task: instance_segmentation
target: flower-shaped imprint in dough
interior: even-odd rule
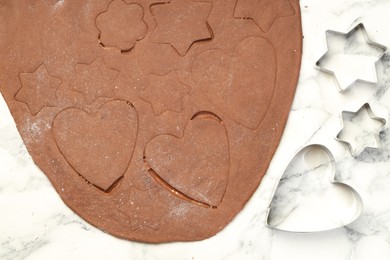
[[[96,26],[100,32],[99,37],[100,44],[104,47],[113,48],[117,48],[123,52],[130,51],[135,46],[136,42],[143,39],[147,32],[147,26],[143,19],[144,11],[140,5],[136,4],[127,4],[121,0],[115,0],[109,5],[107,10],[96,17]]]

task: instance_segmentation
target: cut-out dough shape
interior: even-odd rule
[[[91,104],[99,98],[104,97],[109,98],[113,97],[114,93],[113,88],[113,83],[117,76],[118,76],[119,72],[113,69],[107,68],[102,58],[98,58],[90,64],[76,64],[76,68],[77,74],[76,78],[72,85],[72,89],[82,94],[87,104]]]
[[[152,171],[157,174],[160,182],[166,187],[172,187],[174,190],[174,194],[181,194],[188,197],[189,201],[210,206],[218,206],[222,200],[225,193],[228,181],[229,167],[229,149],[227,133],[223,123],[217,117],[210,113],[206,112],[195,116],[187,125],[184,132],[184,135],[180,138],[170,135],[162,135],[157,137],[150,141],[145,150],[145,158],[146,162]]]
[[[350,186],[334,180],[335,174],[337,170],[333,155],[327,148],[321,145],[314,144],[305,147],[296,154],[289,164],[282,177],[272,200],[267,218],[267,225],[272,228],[285,231],[296,232],[317,232],[335,229],[350,224],[359,217],[362,211],[363,203],[359,194]]]
[[[369,104],[366,103],[356,112],[343,111],[341,118],[342,124],[342,128],[336,137],[336,140],[346,144],[351,152],[352,156],[356,157],[363,152],[366,148],[377,149],[381,148],[380,139],[379,135],[383,128],[386,123],[386,119],[375,116]]]
[[[152,33],[152,39],[158,43],[171,44],[181,56],[185,55],[193,43],[205,40],[210,40],[212,36],[211,30],[207,22],[207,20],[212,8],[212,2],[187,0],[172,0],[167,3],[163,3],[153,4],[151,7],[151,11],[158,25]]]
[[[101,43],[104,47],[114,47],[122,51],[128,51],[133,48],[137,41],[141,40],[146,36],[147,30],[147,26],[143,19],[144,13],[143,8],[137,4],[127,4],[121,0],[114,0],[109,6],[107,10],[96,17],[96,25],[100,32],[99,39]]]
[[[132,155],[137,135],[138,127],[138,117],[134,107],[125,101],[116,100],[105,103],[95,114],[91,115],[82,110],[74,108],[70,108],[63,111],[57,116],[53,124],[53,134],[59,149],[63,155],[76,172],[98,188],[107,191],[123,176],[130,162]]]
[[[55,107],[57,102],[57,97],[56,92],[58,88],[61,83],[61,80],[52,76],[50,76],[44,64],[41,64],[35,71],[31,73],[20,73],[19,76],[22,87],[15,96],[16,101],[24,102],[29,108],[32,115],[36,115],[45,107]]]
[[[230,117],[241,124],[251,129],[256,129],[259,125],[266,114],[274,92],[276,73],[277,68],[276,57],[274,48],[270,42],[263,38],[257,37],[251,37],[244,40],[237,46],[233,56],[230,56],[218,50],[213,50],[207,51],[199,55],[195,61],[193,67],[193,74],[198,83],[204,90],[210,100],[222,110],[227,112]]]
[[[178,113],[182,111],[183,103],[183,98],[190,93],[190,87],[182,83],[179,79],[175,71],[172,71],[166,75],[158,75],[152,74],[148,76],[149,83],[146,89],[140,93],[140,97],[151,104],[156,115],[160,115],[166,111],[170,110]]]
[[[251,19],[259,26],[261,30],[265,32],[269,31],[272,26],[277,19],[284,17],[291,16],[295,14],[295,12],[289,0],[237,0],[237,4],[234,13],[234,18]]]
[[[334,78],[339,92],[343,92],[356,82],[362,82],[370,84],[373,84],[377,82],[377,76],[375,64],[386,51],[386,47],[377,43],[370,41],[363,24],[359,24],[346,34],[335,31],[329,30],[326,33],[326,37],[328,50],[316,63],[316,68],[333,76]]]

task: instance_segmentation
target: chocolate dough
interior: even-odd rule
[[[243,207],[260,183],[280,140],[287,118],[299,75],[302,41],[299,0],[113,0],[82,0],[78,1],[56,0],[15,0],[0,2],[0,89],[16,122],[19,131],[33,159],[47,176],[65,203],[85,220],[105,231],[121,238],[152,243],[199,240],[212,236],[225,227]]]

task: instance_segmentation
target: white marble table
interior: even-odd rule
[[[332,77],[314,68],[315,62],[327,51],[325,30],[333,30],[346,33],[359,23],[363,23],[371,40],[390,47],[390,0],[301,0],[304,40],[302,67],[298,88],[284,136],[267,174],[259,188],[241,213],[222,232],[211,238],[200,242],[151,245],[120,240],[93,227],[81,219],[65,206],[45,176],[35,165],[27,153],[4,101],[0,98],[0,259],[267,259],[276,260],[283,259],[382,260],[390,260],[390,138],[389,121],[384,127],[380,137],[382,148],[365,151],[354,159],[347,146],[333,139],[342,128],[340,117],[342,111],[356,111],[367,101],[376,115],[390,121],[390,56],[385,55],[376,65],[378,72],[378,84],[354,83],[346,92],[339,93]],[[364,203],[362,215],[350,225],[327,232],[301,234],[272,230],[265,226],[266,211],[274,190],[291,159],[300,148],[313,143],[327,145],[333,155],[337,166],[336,179],[353,186],[362,196]],[[356,75],[368,81],[374,77],[373,65]],[[348,65],[336,64],[341,72]],[[329,218],[340,212],[329,210]],[[344,72],[339,75],[347,77],[355,75]],[[330,206],[333,201],[318,201]],[[369,137],[359,140],[369,144]],[[307,195],[303,186],[301,192],[303,197]],[[362,50],[361,56],[369,54]]]

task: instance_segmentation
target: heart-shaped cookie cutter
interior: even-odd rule
[[[381,130],[377,133],[380,133],[383,129],[383,128],[386,124],[386,120],[383,118],[376,116],[372,110],[368,102],[363,105],[356,112],[348,111],[342,111],[341,116],[341,128],[335,138],[338,141],[347,145],[352,156],[356,158],[361,153],[365,150],[368,149],[380,149],[382,148],[381,143],[379,138],[379,134],[375,135],[376,143],[377,147],[373,147],[369,146],[363,147],[363,148],[360,152],[356,153],[354,151],[351,143],[347,141],[340,138],[340,135],[342,131],[345,127],[343,117],[344,114],[356,115],[360,113],[363,109],[367,111],[368,116],[372,119],[380,122],[382,126],[382,130]]]
[[[329,35],[332,35],[346,38],[347,39],[354,35],[357,31],[361,31],[365,42],[369,45],[382,51],[382,55],[378,57],[377,63],[379,61],[386,51],[387,47],[381,44],[374,42],[369,39],[368,35],[363,23],[359,23],[347,33],[337,32],[339,31],[327,30],[326,33],[326,39],[327,51],[319,59],[315,64],[315,68],[332,76],[336,84],[338,91],[341,93],[345,92],[353,83],[349,85],[344,88],[341,86],[339,81],[336,76],[336,73],[332,70],[325,68],[320,64],[324,62],[324,60],[328,58],[330,54],[329,55],[330,50],[328,41]],[[376,83],[365,80],[359,79],[358,78],[353,82],[361,82],[367,84],[374,84]],[[377,74],[375,70],[375,76],[377,79]]]
[[[351,186],[340,181],[336,181],[335,177],[337,170],[336,163],[333,155],[328,148],[323,145],[319,144],[311,144],[302,148],[295,154],[282,175],[281,180],[286,173],[289,167],[294,161],[295,159],[299,158],[299,155],[306,155],[310,151],[317,149],[319,149],[324,152],[328,158],[332,172],[330,175],[330,185],[336,185],[340,187],[344,190],[348,190],[350,191],[354,201],[351,205],[355,210],[353,215],[346,221],[334,222],[333,225],[329,225],[325,227],[320,225],[308,228],[303,228],[289,227],[283,226],[283,223],[275,225],[271,223],[270,217],[272,209],[272,205],[276,196],[275,196],[280,185],[280,180],[273,193],[273,197],[268,207],[266,214],[266,226],[273,229],[283,231],[297,233],[307,233],[320,232],[332,230],[340,228],[348,225],[355,221],[361,214],[363,210],[363,202],[362,198],[358,192]],[[292,211],[291,211],[284,220],[288,219]],[[317,168],[313,168],[314,171]]]

